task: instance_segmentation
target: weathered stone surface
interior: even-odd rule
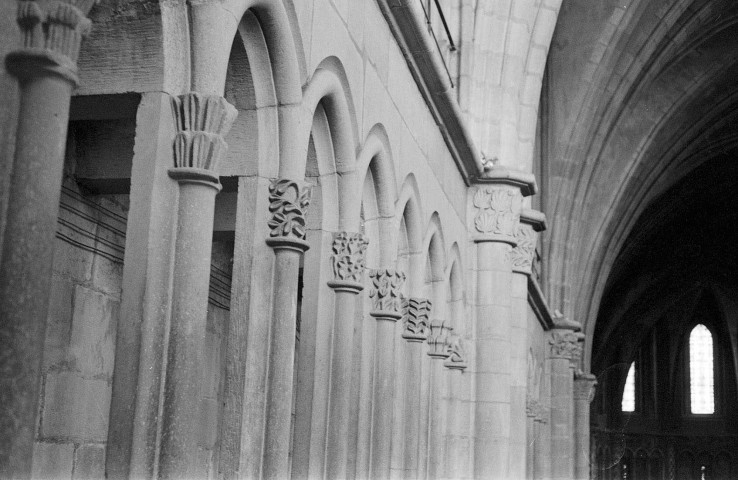
[[[41,438],[64,439],[84,441],[104,442],[107,437],[109,405],[111,392],[108,381],[103,379],[82,378],[78,373],[65,372],[46,374],[45,382],[43,414],[41,420]]]

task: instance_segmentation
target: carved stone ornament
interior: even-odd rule
[[[413,342],[421,342],[426,340],[428,335],[428,320],[432,307],[432,302],[426,298],[403,297],[403,330],[402,337],[408,341]]]
[[[237,110],[222,97],[215,95],[203,95],[196,92],[191,92],[186,94],[172,98],[172,105],[177,131],[174,142],[174,163],[176,168],[198,169],[211,171],[215,176],[218,164],[225,155],[227,147],[224,137],[230,129],[237,115]]]
[[[463,347],[461,336],[451,333],[450,332],[446,339],[445,346],[446,352],[448,356],[444,362],[444,366],[449,369],[462,370],[466,369],[468,366],[466,353]]]
[[[270,238],[266,240],[268,244],[274,247],[295,248],[305,251],[309,247],[306,241],[306,223],[305,214],[311,198],[311,188],[288,179],[272,179],[269,188],[269,211],[272,216],[268,223],[270,230]]]
[[[447,339],[453,328],[446,326],[444,320],[433,320],[430,325],[427,341],[429,348],[427,354],[433,358],[438,359],[444,359],[449,357],[449,353],[447,347]]]
[[[334,276],[334,280],[328,282],[328,285],[338,290],[345,290],[357,293],[363,289],[363,279],[365,268],[365,254],[369,243],[363,234],[359,233],[341,232],[336,232],[334,236],[332,248],[331,264]]]
[[[512,264],[514,272],[530,275],[532,270],[532,264],[537,242],[537,235],[532,226],[521,223],[518,227],[516,237],[517,245],[512,251]]]
[[[22,49],[11,53],[5,58],[11,72],[20,78],[29,76],[40,69],[59,75],[75,84],[77,83],[77,62],[82,39],[91,29],[91,21],[86,17],[90,10],[99,0],[68,0],[26,1],[18,1],[17,20],[22,36]]]
[[[369,275],[372,283],[372,287],[369,293],[372,303],[372,310],[370,313],[373,317],[391,320],[399,320],[402,315],[402,305],[400,289],[406,278],[405,274],[394,269],[378,269],[371,270]]]
[[[590,404],[595,396],[597,381],[595,376],[591,374],[578,373],[575,375],[574,388],[574,396],[575,400],[583,400]]]
[[[473,204],[477,209],[474,221],[474,225],[477,231],[485,235],[498,238],[499,240],[514,244],[516,232],[518,226],[522,201],[522,196],[519,190],[514,188],[492,187],[478,187],[473,199]]]
[[[535,419],[540,415],[541,406],[540,406],[539,402],[531,397],[528,397],[526,401],[526,413],[527,417]]]
[[[536,417],[534,421],[538,422],[542,424],[547,424],[550,416],[550,408],[544,405],[539,403]]]
[[[571,361],[578,361],[581,351],[581,347],[578,334],[572,331],[553,331],[549,343],[551,347],[550,353],[552,358],[565,358]]]

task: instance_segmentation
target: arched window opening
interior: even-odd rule
[[[713,341],[712,334],[703,324],[694,327],[689,338],[689,362],[690,396],[691,414],[713,414],[715,409],[714,404],[714,388]]]
[[[621,412],[635,412],[635,362],[632,362],[629,368],[624,387],[621,405]]]

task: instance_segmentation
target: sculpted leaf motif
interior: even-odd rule
[[[269,211],[273,214],[268,223],[271,237],[294,237],[303,241],[306,236],[306,228],[305,211],[309,204],[311,192],[310,187],[302,187],[292,180],[284,179],[273,179],[269,187],[270,197]]]

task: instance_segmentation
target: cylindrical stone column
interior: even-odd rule
[[[575,462],[574,447],[574,406],[573,387],[574,377],[573,364],[577,361],[580,349],[579,342],[581,334],[573,332],[579,325],[571,322],[574,326],[569,328],[559,327],[553,330],[550,340],[551,384],[551,409],[550,413],[551,429],[551,479],[556,480],[562,480],[574,478],[574,466]]]
[[[365,254],[369,241],[360,233],[339,232],[334,235],[331,263],[335,278],[327,283],[335,292],[335,309],[333,333],[333,342],[330,377],[329,410],[327,432],[325,475],[327,479],[342,479],[347,477],[347,465],[350,421],[349,417],[352,376],[353,333],[356,304],[356,296],[363,288],[365,264]]]
[[[369,477],[373,479],[388,479],[390,474],[393,398],[394,342],[394,323],[401,318],[401,299],[400,288],[405,280],[405,274],[392,269],[371,270],[372,288],[370,292],[372,307],[370,314],[376,321],[376,339],[372,429],[370,471]]]
[[[427,468],[425,478],[441,478],[444,466],[443,457],[443,449],[445,421],[442,405],[442,395],[444,388],[444,363],[450,355],[448,343],[454,329],[441,320],[434,320],[431,325],[427,341],[428,345],[428,355],[432,360],[430,368],[430,388],[428,432],[428,445]]]
[[[6,55],[6,69],[19,80],[20,99],[15,152],[9,185],[6,224],[0,256],[0,394],[0,478],[26,478],[30,475],[45,331],[64,158],[71,92],[77,83],[77,60],[82,38],[90,30],[91,22],[85,17],[95,2],[62,0],[54,2],[18,1],[17,21],[22,35],[23,47]]]
[[[534,423],[535,437],[537,441],[535,445],[533,480],[547,480],[551,478],[551,441],[550,416],[550,410],[539,403]]]
[[[526,405],[529,400],[528,379],[528,279],[532,272],[532,263],[536,253],[537,233],[545,229],[545,216],[540,212],[523,208],[520,218],[520,224],[516,233],[517,244],[512,253],[513,282],[512,295],[512,324],[511,329],[512,345],[511,356],[512,360],[511,377],[511,426],[509,464],[509,479],[526,479],[528,451],[533,439],[533,417],[526,414]]]
[[[310,247],[306,241],[305,214],[310,201],[310,188],[288,179],[274,179],[270,186],[270,210],[272,217],[268,224],[271,231],[267,243],[275,251],[273,305],[269,355],[267,362],[267,373],[266,411],[262,474],[265,479],[281,479],[290,477],[289,460],[292,395],[294,375],[294,360],[298,281],[301,255]]]
[[[473,225],[476,232],[477,255],[477,287],[476,310],[477,315],[475,376],[476,380],[476,403],[475,416],[476,432],[474,462],[474,474],[476,478],[495,479],[507,479],[510,449],[511,375],[510,368],[511,346],[511,315],[512,273],[511,251],[515,244],[523,196],[535,193],[535,181],[532,175],[514,171],[499,167],[489,166],[477,181],[480,185],[473,195]]]
[[[420,410],[422,390],[421,385],[421,362],[425,360],[423,353],[423,344],[428,336],[429,323],[428,318],[432,308],[432,303],[429,299],[412,297],[405,299],[402,338],[407,341],[407,376],[405,404],[404,412],[405,418],[404,470],[407,476],[414,478],[418,469],[418,457],[419,437],[421,433],[420,416]]]
[[[526,432],[525,430],[527,441],[525,462],[526,464],[526,476],[523,478],[534,478],[535,473],[536,445],[540,440],[536,435],[536,423],[535,421],[540,408],[538,402],[532,398],[528,398],[526,402]]]
[[[575,478],[578,480],[589,480],[590,476],[590,404],[594,396],[595,388],[597,383],[595,375],[577,372],[574,379],[575,423]]]
[[[167,479],[194,478],[202,474],[202,467],[198,465],[198,446],[200,409],[210,272],[214,207],[215,195],[221,189],[217,173],[217,165],[227,148],[224,138],[238,113],[224,98],[192,92],[172,99],[177,129],[174,144],[174,168],[169,170],[169,176],[179,182],[179,196],[173,277],[172,314],[169,337],[162,417],[162,432],[159,477]]]

